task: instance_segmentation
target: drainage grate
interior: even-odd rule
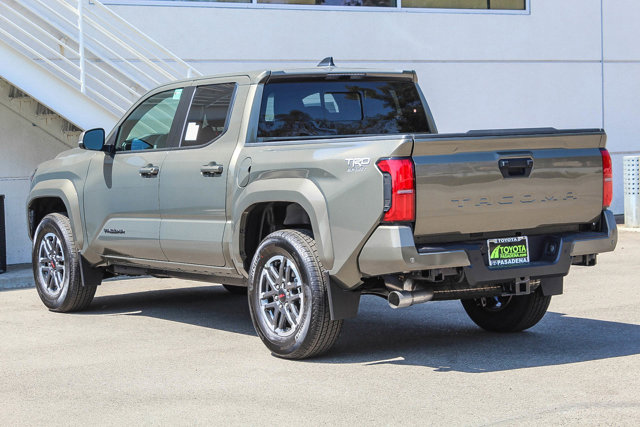
[[[640,156],[625,156],[623,161],[624,163],[624,198],[625,220],[625,225],[629,227],[640,227]]]

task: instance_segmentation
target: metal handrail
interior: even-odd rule
[[[140,96],[153,86],[172,80],[187,78],[202,75],[198,71],[97,0],[1,0],[0,7],[0,39],[72,86],[89,98],[115,113],[121,114]]]
[[[174,70],[174,73],[180,74],[184,71],[170,66],[168,62],[154,54],[154,53],[142,44],[137,41],[138,37],[133,37],[127,32],[122,32],[122,38],[127,40],[121,40],[121,46],[130,51],[135,53],[137,49],[132,49],[132,47],[136,47],[141,54],[145,57],[156,59],[159,62],[163,63],[167,67],[167,71]],[[93,12],[90,12],[92,16],[85,15],[86,18],[94,20],[95,24],[103,27],[105,32],[109,31],[108,27],[112,27],[113,23],[109,22],[106,18],[97,15]],[[180,65],[184,64],[184,67],[188,69],[190,66],[177,57],[177,64]],[[161,70],[161,66],[157,68]]]
[[[18,39],[6,31],[2,28],[0,28],[0,33],[14,42],[23,48],[28,51],[39,59],[45,62],[50,66],[58,71],[62,73],[73,81],[75,81],[79,83],[79,79],[69,73],[57,65],[47,58],[41,55],[35,50]]]
[[[145,56],[139,55],[138,59],[146,63],[154,68],[161,74],[168,78],[172,78],[173,76],[172,74],[162,69],[161,67],[157,66]],[[112,35],[111,40],[117,42],[119,46],[123,47],[127,50],[131,52],[136,52],[128,46],[126,44],[122,39],[117,36]],[[93,20],[85,15],[84,19],[86,22],[94,24],[95,28],[105,31],[104,27],[103,27]],[[156,83],[160,83],[161,81],[155,80]],[[129,62],[131,65],[131,61],[126,61]]]
[[[41,47],[57,56],[62,60],[72,66],[76,65],[70,60],[62,55],[57,55],[57,52],[43,41],[39,39],[34,39],[35,42],[41,46]],[[0,16],[0,18],[12,27],[24,34],[28,36],[28,32],[22,27],[18,25],[14,22],[9,20],[4,16]]]
[[[70,46],[58,39],[53,35],[41,27],[40,27],[27,17],[19,13],[17,10],[6,3],[0,3],[0,5],[7,9],[11,10],[11,12],[18,16],[25,21],[34,27],[39,30],[40,33],[51,39],[56,43],[64,47],[65,49],[70,50],[77,55],[79,55],[79,52]],[[27,4],[22,4],[22,8],[23,7],[30,9]]]
[[[107,71],[100,67],[94,62],[88,61],[86,65],[93,67],[94,70],[100,73],[104,77],[108,79],[117,85],[121,86],[123,90],[136,97],[140,97],[143,93],[135,90],[131,87],[122,82],[122,80],[118,79],[113,79],[111,75]],[[104,86],[112,91],[124,100],[127,100],[128,98],[120,92],[114,89],[109,86]],[[100,81],[97,76],[91,76],[104,84],[101,79]]]
[[[112,10],[108,8],[99,1],[95,0],[93,2],[97,7],[129,27],[129,29],[134,31],[138,36],[146,40],[150,44],[156,47],[168,57],[187,68],[190,73],[187,77],[197,76],[201,76],[202,74],[166,48],[158,43],[147,35],[139,30],[123,18],[118,15]]]
[[[144,91],[136,91],[121,81],[123,79],[115,78],[105,70],[91,61],[87,61],[86,64],[92,66],[94,70],[100,72],[102,76],[108,79],[113,83],[119,85],[136,98],[142,95]],[[121,99],[124,104],[128,104],[131,100],[118,91],[107,85],[98,78],[93,77],[95,82],[99,84],[105,89],[113,93],[113,95]],[[64,28],[53,22],[48,22],[49,25],[53,27],[58,31],[65,34],[71,40],[79,45],[79,41],[74,34],[68,34]],[[49,34],[49,37],[68,50],[72,52],[79,57],[79,52],[68,45],[61,42]],[[126,77],[133,81],[139,85],[143,85],[143,83],[128,73],[124,73]],[[110,65],[117,70],[117,65],[107,58],[103,58],[102,61]],[[87,47],[86,50],[99,57],[91,48]],[[56,15],[70,24],[70,22],[56,12]],[[23,19],[35,26],[32,21],[23,16]],[[33,12],[32,8],[25,4],[21,5]],[[106,46],[96,40],[97,43],[106,48]],[[1,5],[10,8],[7,4],[2,3]],[[19,14],[16,10],[11,8],[15,14]],[[78,80],[79,83],[82,87],[82,82]],[[34,0],[40,3],[40,0]],[[43,5],[49,9],[49,6]]]

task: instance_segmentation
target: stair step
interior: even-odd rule
[[[38,103],[36,107],[36,115],[41,116],[58,116],[58,114],[45,106],[39,103]]]
[[[0,77],[0,86],[2,89],[0,96],[5,99],[4,104],[27,120],[32,121],[34,126],[39,126],[56,136],[57,139],[66,144],[71,148],[75,147],[78,140],[82,132],[82,130],[58,114],[27,94]],[[8,100],[17,102],[6,102],[7,98]]]
[[[9,91],[8,97],[12,99],[18,99],[31,98],[29,95],[23,92],[16,87],[12,85],[11,84]]]
[[[73,124],[63,119],[64,121],[62,125],[62,131],[66,133],[78,133],[78,134],[83,132],[84,131]]]

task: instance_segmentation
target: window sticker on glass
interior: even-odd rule
[[[320,93],[315,93],[308,96],[303,99],[303,103],[305,107],[310,107],[315,106],[320,107],[321,105],[320,97]]]
[[[189,122],[187,126],[185,138],[185,141],[196,141],[197,139],[198,134],[200,126],[195,122]]]
[[[333,96],[331,93],[325,93],[324,95],[325,107],[329,113],[340,113],[338,105]]]
[[[267,122],[273,122],[275,118],[274,109],[274,97],[272,94],[267,100],[266,105],[266,109],[264,119]]]
[[[183,90],[181,87],[180,89],[176,89],[173,94],[173,98],[174,100],[178,100],[182,97],[181,96]]]

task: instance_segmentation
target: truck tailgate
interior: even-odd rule
[[[602,209],[602,158],[599,148],[604,147],[606,136],[602,130],[579,130],[573,131],[535,130],[488,131],[446,135],[415,135],[413,154],[416,178],[416,213],[415,236],[443,234],[525,230],[547,225],[588,223],[599,217]]]

